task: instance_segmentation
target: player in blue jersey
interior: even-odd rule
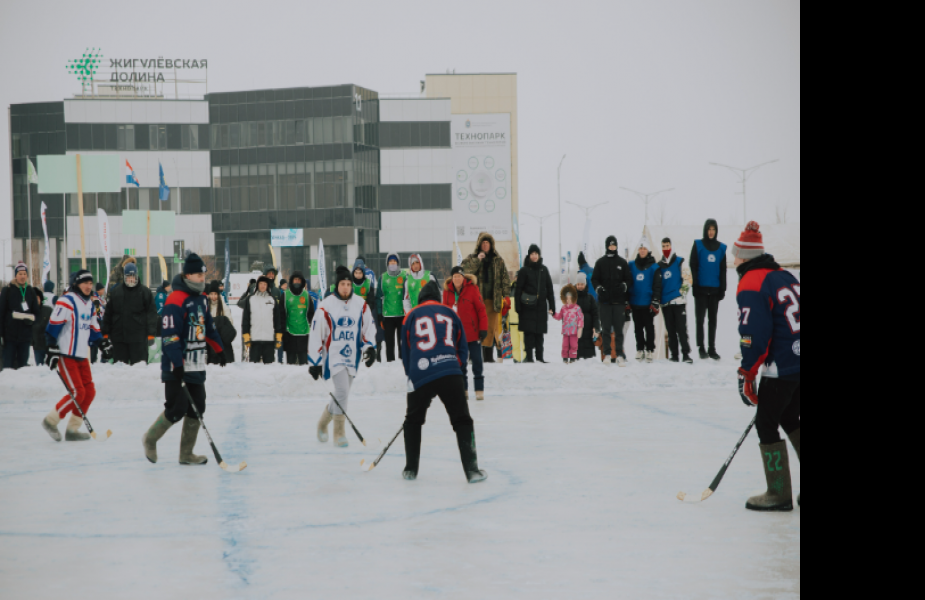
[[[406,461],[403,477],[408,480],[416,479],[419,469],[421,434],[427,411],[434,397],[439,397],[445,407],[456,435],[464,471],[470,484],[486,480],[487,474],[478,468],[474,428],[467,404],[465,378],[463,369],[469,358],[468,345],[462,321],[452,309],[441,304],[441,294],[437,284],[431,281],[424,286],[418,297],[418,304],[406,317],[402,330],[403,350],[402,360],[408,381],[407,409],[404,430]]]
[[[740,279],[737,295],[742,355],[742,363],[738,371],[740,395],[746,406],[758,406],[756,427],[759,435],[762,460],[768,487],[767,493],[749,499],[745,508],[761,511],[788,511],[793,509],[792,488],[787,445],[780,437],[779,428],[784,428],[800,459],[801,443],[801,285],[794,275],[782,269],[764,249],[762,235],[756,222],[750,222],[732,250]],[[762,375],[760,391],[758,385],[758,374]]]
[[[724,299],[727,289],[727,276],[726,245],[718,241],[718,223],[713,219],[708,219],[704,225],[703,238],[695,241],[690,254],[690,266],[693,278],[693,293],[695,300],[697,342],[701,360],[711,359],[720,360],[715,346],[719,303]],[[705,346],[704,323],[709,317],[708,332],[708,350]]]

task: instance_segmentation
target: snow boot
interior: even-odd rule
[[[645,354],[646,354],[644,350],[638,350],[635,357],[637,361],[638,361],[642,362],[645,358]]]
[[[702,345],[699,349],[699,355],[701,360],[706,360],[710,358],[709,354],[707,352]]]
[[[711,348],[708,354],[709,358],[717,361],[721,360],[721,358],[716,351],[715,348]]]
[[[72,412],[66,428],[65,441],[84,441],[89,440],[91,436],[87,433],[82,433],[78,431],[83,424],[82,418]]]
[[[185,465],[202,465],[207,464],[208,460],[207,456],[201,456],[193,454],[199,431],[201,425],[199,420],[185,416],[182,429],[180,445],[179,463]]]
[[[646,362],[649,363],[654,363],[656,354],[654,350],[652,351],[646,351],[645,358],[646,356]]]
[[[563,358],[563,363],[565,364],[569,364],[570,362],[571,361],[567,358]]]
[[[404,470],[402,475],[405,480],[412,481],[416,480],[417,476],[417,472],[413,470]]]
[[[797,454],[798,461],[801,461],[801,429],[798,429],[788,434],[788,436]],[[797,498],[797,502],[800,507],[801,505],[801,494],[798,494]]]
[[[333,415],[333,420],[334,424],[333,431],[333,435],[334,445],[341,448],[348,447],[349,443],[347,437],[346,438],[345,425],[346,419],[344,415]]]
[[[616,363],[617,363],[619,367],[626,367],[626,361],[625,357],[619,355],[616,359]]]
[[[411,426],[406,421],[403,433],[406,458],[406,464],[403,473],[403,479],[411,481],[416,480],[419,468],[421,441],[421,426]]]
[[[43,428],[50,436],[54,441],[58,442],[62,441],[62,437],[57,427],[61,420],[57,410],[52,410],[44,419],[42,423]]]
[[[671,357],[669,359],[670,362],[674,363],[678,363],[680,362],[679,359],[677,355],[671,355]]]
[[[466,476],[469,483],[475,483],[483,481],[487,478],[487,473],[478,468],[477,454],[476,447],[474,430],[460,430],[456,434],[461,459]]]
[[[157,455],[156,444],[166,433],[173,425],[166,417],[164,413],[162,412],[143,437],[143,444],[146,456],[150,463],[157,463]]]
[[[475,396],[476,394],[476,400],[479,401],[484,401],[485,397],[484,396],[484,391],[476,391]]]
[[[495,361],[493,352],[491,347],[486,347],[482,346],[483,358],[483,363],[494,363]]]
[[[689,354],[684,354],[682,359],[683,363],[689,364],[693,364],[693,360],[690,356]]]
[[[745,507],[750,510],[769,512],[793,511],[792,494],[792,485],[789,464],[789,457],[786,442],[782,441],[771,445],[760,445],[762,459],[767,481],[768,491],[763,494],[750,498]]]
[[[331,423],[333,417],[328,410],[328,406],[325,406],[323,413],[318,423],[317,432],[318,440],[323,443],[327,442],[329,438],[327,430],[328,425]]]

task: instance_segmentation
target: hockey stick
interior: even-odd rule
[[[181,381],[181,386],[183,391],[186,395],[209,441],[215,457],[221,468],[227,472],[239,472],[247,468],[247,463],[243,461],[240,464],[232,466],[228,465],[222,458],[204,422],[202,415],[198,409],[186,385],[185,381]]]
[[[345,417],[350,424],[355,433],[358,437],[363,445],[365,446],[367,445],[365,440],[356,427],[336,398],[333,393],[329,392],[329,394],[332,398],[337,406],[342,412]]]
[[[383,458],[397,438],[402,432],[404,428],[404,423],[401,428],[395,435],[389,443],[382,451],[375,461],[372,463],[368,469],[363,469],[368,472],[374,469],[379,463]],[[362,459],[360,465],[362,468],[365,463],[365,459]]]
[[[757,411],[755,416],[722,467],[716,477],[707,489],[703,493],[699,502],[705,501],[716,491],[726,472],[733,459],[756,423],[757,415]],[[684,502],[687,495],[685,492],[679,492],[678,499]],[[691,502],[697,502],[695,499]]]
[[[73,403],[83,420],[92,439],[99,441],[106,441],[112,434],[111,430],[107,431],[106,437],[101,437],[95,432],[81,407],[77,402],[74,394],[68,386],[61,374],[60,369],[56,369],[56,372],[64,385],[69,394]]]

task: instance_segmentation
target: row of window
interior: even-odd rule
[[[338,86],[303,87],[295,88],[273,89],[233,92],[211,93],[205,98],[213,105],[245,104],[249,103],[293,101],[298,100],[342,97],[353,98],[355,93],[359,93],[364,100],[377,97],[376,93],[358,86],[348,85]]]
[[[452,210],[452,184],[408,184],[406,185],[384,185],[379,187],[379,208],[383,211],[423,210]]]
[[[384,148],[397,148],[430,147],[449,148],[451,144],[450,122],[445,121],[435,121],[433,122],[383,122],[379,124],[379,147]]]
[[[276,146],[312,145],[354,143],[354,121],[348,117],[326,117],[321,118],[274,121],[268,121],[222,124],[212,124],[211,129],[211,149],[229,149]]]
[[[294,163],[310,161],[325,161],[358,158],[357,154],[366,154],[378,164],[378,149],[372,152],[362,152],[364,147],[356,146],[349,144],[326,144],[324,145],[256,148],[221,150],[212,150],[211,155],[211,163],[212,167],[245,164],[276,163]]]
[[[233,105],[220,105],[210,104],[209,113],[211,123],[223,123],[285,119],[295,119],[351,116],[355,114],[369,122],[378,121],[378,102],[363,103],[351,98],[336,98],[279,102],[263,102]]]
[[[221,214],[223,213],[212,213],[212,232],[247,231],[257,231],[284,228],[315,228],[350,227],[379,230],[381,226],[380,214],[376,211],[351,208],[329,208],[325,209],[301,210],[271,210]]]

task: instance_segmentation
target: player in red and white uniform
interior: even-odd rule
[[[93,282],[91,272],[82,269],[72,276],[70,291],[58,299],[46,330],[48,349],[45,362],[51,369],[57,371],[69,392],[43,420],[42,426],[55,441],[62,440],[57,424],[70,413],[70,419],[66,427],[65,441],[82,441],[90,438],[89,434],[79,432],[83,420],[74,405],[75,400],[85,415],[95,397],[96,392],[91,373],[89,357],[90,346],[100,345],[104,361],[110,359],[111,344],[101,336],[98,314],[92,298]]]

